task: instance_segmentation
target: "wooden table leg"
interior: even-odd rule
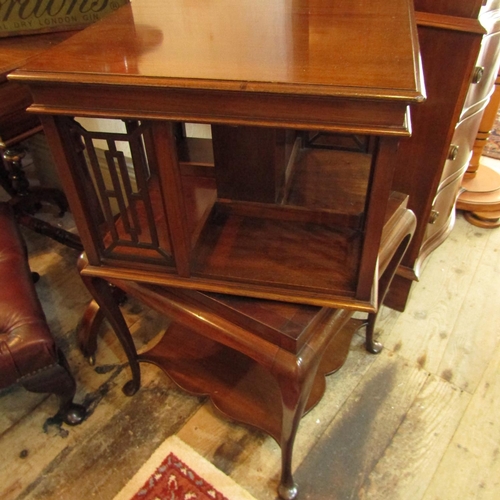
[[[112,290],[108,282],[100,278],[90,277],[82,275],[83,282],[102,312],[103,317],[109,322],[122,346],[129,362],[132,373],[132,379],[123,386],[124,393],[129,396],[133,395],[140,387],[141,379],[137,353],[132,337]],[[90,354],[95,353],[96,331],[95,324],[91,324],[91,330],[81,334],[84,341],[84,347]],[[94,313],[94,321],[101,312],[98,311],[92,306]],[[98,317],[98,322],[102,319]],[[83,335],[88,335],[84,339]]]
[[[41,207],[42,203],[47,203],[57,207],[61,217],[68,209],[68,203],[64,194],[61,190],[53,188],[37,187],[32,187],[25,175],[21,162],[25,154],[21,148],[9,148],[3,152],[3,158],[0,168],[0,184],[12,198],[8,201],[12,207],[18,223],[31,230],[48,237],[64,245],[81,252],[83,248],[79,236],[38,218],[34,217],[34,213]]]

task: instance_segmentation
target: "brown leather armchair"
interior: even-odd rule
[[[56,417],[71,425],[80,424],[85,417],[85,407],[73,403],[76,387],[75,381],[69,370],[62,352],[58,350],[50,331],[42,308],[34,287],[31,273],[28,263],[25,245],[19,232],[10,205],[0,202],[0,389],[4,388],[16,383],[33,392],[54,393],[60,398],[60,407]]]

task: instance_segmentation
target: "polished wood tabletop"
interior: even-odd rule
[[[136,0],[32,61],[12,77],[28,81],[172,88],[210,91],[234,91],[247,94],[261,92],[292,96],[351,97],[390,101],[414,102],[422,100],[424,92],[420,74],[417,40],[411,2],[400,0],[369,2],[362,0],[342,0],[331,2],[320,0],[221,0],[210,2],[195,2],[188,0]],[[407,127],[400,124],[403,134]]]
[[[195,2],[187,0],[135,0],[104,21],[93,26],[80,36],[31,62],[28,69],[46,72],[75,73],[84,81],[91,81],[94,74],[134,77],[149,77],[173,80],[177,84],[196,86],[210,85],[209,81],[227,81],[231,88],[239,89],[242,84],[256,84],[267,89],[281,84],[288,87],[307,85],[311,93],[350,92],[369,92],[390,93],[393,88],[410,97],[418,97],[418,73],[414,72],[412,57],[411,23],[407,2],[388,0],[381,2],[368,2],[361,0],[344,0],[332,2],[321,0],[219,0],[215,2]]]
[[[41,124],[36,116],[27,114],[25,110],[32,102],[30,92],[26,87],[15,82],[9,82],[7,78],[8,74],[17,68],[27,63],[30,59],[35,57],[44,51],[71,37],[76,32],[58,32],[26,36],[15,36],[7,38],[0,38],[0,149],[4,149],[9,145],[15,144],[40,130]]]
[[[42,52],[58,44],[67,39],[75,33],[75,31],[69,31],[67,32],[62,32],[41,34],[25,36],[15,36],[7,38],[0,38],[0,82],[6,80],[7,74],[11,71],[25,64],[31,58],[38,56]]]

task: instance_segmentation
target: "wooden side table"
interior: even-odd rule
[[[175,378],[183,378],[186,389],[204,392],[212,379],[212,367],[193,368],[188,355],[219,358],[213,349],[268,373],[255,386],[267,399],[269,373],[284,400],[280,411],[271,410],[272,429],[265,424],[267,409],[254,421],[280,441],[284,461],[279,495],[287,500],[298,493],[291,474],[291,455],[296,428],[320,377],[340,365],[324,355],[354,310],[369,313],[372,329],[376,312],[414,228],[414,216],[406,207],[406,196],[390,191],[399,139],[410,134],[409,106],[424,100],[413,10],[410,0],[344,0],[327,4],[314,0],[201,2],[146,0],[129,4],[13,73],[11,79],[28,85],[35,101],[29,110],[40,114],[85,250],[80,274],[123,344],[134,375],[126,390],[132,395],[140,384],[139,361],[156,362]],[[175,324],[153,352],[138,355],[108,285],[113,284],[173,317]],[[185,168],[177,157],[175,122],[211,123],[214,130],[214,168]],[[299,130],[347,133],[374,137],[369,152],[359,153],[305,148],[285,132]],[[234,406],[228,398],[214,398],[226,413],[247,422],[255,392],[238,395]],[[77,120],[81,116],[124,120],[125,133],[106,133],[85,129]],[[283,308],[294,312],[284,324],[269,323]],[[106,142],[105,162],[100,164],[95,142]],[[175,352],[184,361],[174,367],[170,355]],[[269,304],[251,311],[255,300]],[[123,151],[125,143],[131,154],[131,165]],[[345,352],[347,341],[333,351]],[[318,371],[322,358],[328,366]]]
[[[78,236],[47,223],[33,215],[42,202],[56,206],[62,215],[69,207],[63,192],[59,189],[31,186],[25,176],[21,163],[24,153],[19,146],[20,142],[42,131],[40,120],[34,115],[27,113],[26,109],[32,102],[27,86],[6,80],[8,73],[22,65],[45,50],[69,38],[74,33],[66,32],[27,36],[22,36],[0,39],[0,185],[10,197],[10,203],[14,210],[19,223],[28,228],[78,250],[83,250]]]
[[[293,446],[301,418],[322,399],[325,388],[325,377],[339,370],[345,362],[353,334],[362,326],[366,326],[366,349],[372,353],[379,353],[382,347],[373,337],[377,313],[369,313],[367,322],[352,318],[353,310],[322,307],[173,288],[120,279],[104,280],[85,274],[87,263],[82,259],[80,269],[85,284],[104,311],[122,342],[131,364],[133,378],[124,388],[125,393],[132,394],[140,387],[139,361],[155,364],[183,389],[195,395],[208,395],[217,410],[233,420],[257,427],[273,437],[281,447],[282,468],[279,492],[281,499],[294,499],[299,489],[293,479],[292,468]],[[393,194],[386,215],[379,256],[379,307],[388,291],[395,272],[415,230],[416,220],[414,214],[406,208],[407,197]],[[157,343],[148,350],[137,354],[127,325],[111,295],[109,283],[170,318],[173,322]],[[80,329],[80,344],[87,355],[95,356],[97,328]]]
[[[485,146],[494,126],[500,103],[500,75],[496,77],[494,91],[482,117],[474,145],[472,157],[462,183],[462,191],[458,197],[457,208],[464,211],[464,216],[468,222],[479,227],[488,228],[500,227],[500,173],[486,165],[481,163],[481,157]]]

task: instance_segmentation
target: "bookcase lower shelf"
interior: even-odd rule
[[[292,304],[183,290],[122,280],[109,280],[112,284],[173,320],[156,345],[137,355],[134,361],[152,363],[158,366],[182,389],[192,394],[209,396],[214,406],[225,416],[235,421],[256,427],[273,437],[281,447],[282,459],[282,475],[279,490],[282,499],[294,499],[298,490],[292,476],[292,455],[295,438],[302,416],[320,401],[325,391],[325,376],[338,370],[345,363],[353,334],[364,322],[352,319],[353,311]]]
[[[283,398],[278,384],[272,373],[253,359],[184,327],[178,323],[173,323],[164,334],[161,341],[152,349],[139,355],[139,361],[154,364],[160,368],[183,390],[194,395],[208,396],[217,410],[230,419],[258,428],[271,436],[280,444],[283,413],[282,404]],[[323,355],[306,404],[304,413],[313,408],[321,399],[325,390],[325,377],[339,370],[346,360],[352,337],[356,330],[362,326],[363,321],[351,319],[340,331],[334,332],[327,348]]]

